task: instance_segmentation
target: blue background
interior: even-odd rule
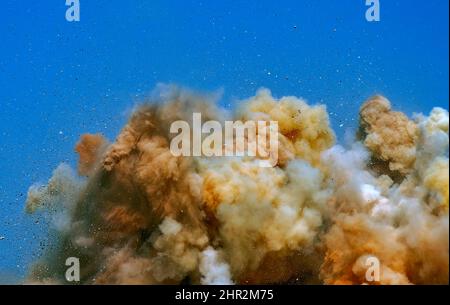
[[[449,61],[448,0],[381,0],[381,22],[368,23],[365,18],[365,0],[256,1],[230,0],[215,1],[81,0],[81,22],[71,24],[65,20],[65,0],[31,1],[1,0],[0,7],[0,235],[4,237],[0,242],[0,283],[16,282],[23,277],[30,263],[39,256],[45,246],[46,220],[36,216],[24,215],[24,203],[28,187],[35,182],[45,182],[60,162],[77,163],[73,148],[82,132],[101,132],[113,140],[126,120],[126,115],[134,105],[153,89],[158,82],[173,83],[204,91],[225,90],[221,102],[225,106],[252,95],[262,86],[270,88],[275,96],[292,95],[300,96],[312,103],[326,103],[330,112],[333,126],[341,136],[344,129],[355,126],[359,104],[372,94],[381,92],[392,101],[395,107],[408,113],[430,111],[433,106],[448,107]]]

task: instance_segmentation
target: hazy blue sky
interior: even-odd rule
[[[385,94],[397,108],[409,112],[429,112],[434,105],[448,108],[449,61],[448,0],[381,0],[381,22],[370,23],[365,20],[365,0],[256,1],[232,0],[213,1],[81,0],[81,22],[71,24],[65,20],[65,0],[31,1],[2,0],[0,5],[0,283],[11,281],[24,274],[29,262],[37,257],[46,228],[42,219],[25,215],[23,209],[28,187],[35,182],[45,182],[59,163],[64,161],[74,165],[76,160],[73,147],[82,132],[102,132],[113,139],[125,121],[127,111],[159,82],[174,83],[200,90],[224,90],[223,105],[253,95],[260,86],[270,88],[275,96],[298,95],[313,103],[325,103],[331,112],[332,124],[339,131],[354,125],[360,103],[375,92]]]

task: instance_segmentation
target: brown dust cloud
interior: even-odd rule
[[[447,284],[449,277],[449,112],[440,108],[429,109],[428,113],[409,116],[395,110],[395,103],[382,96],[375,96],[362,103],[359,113],[359,126],[351,142],[344,146],[337,143],[325,105],[312,105],[296,97],[274,98],[268,89],[262,89],[232,110],[221,109],[213,97],[172,86],[165,86],[157,96],[137,107],[114,142],[98,134],[83,134],[74,148],[79,157],[78,170],[73,170],[66,164],[58,165],[48,183],[29,187],[26,212],[54,211],[54,244],[32,265],[26,283],[65,284],[66,258],[77,257],[80,261],[81,283],[86,284],[436,284]],[[266,168],[258,166],[258,157],[175,157],[170,150],[170,141],[176,135],[169,132],[171,123],[178,120],[191,122],[193,112],[201,112],[203,120],[277,121],[279,125],[278,163],[273,167]],[[366,274],[368,257],[376,257],[380,263],[380,281],[368,282]]]

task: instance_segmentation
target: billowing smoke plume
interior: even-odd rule
[[[412,120],[402,113],[393,111],[388,100],[380,96],[373,97],[361,107],[359,131],[353,144],[346,148],[335,144],[335,137],[324,105],[311,106],[296,97],[273,98],[268,90],[261,90],[232,113],[218,107],[212,97],[193,93],[173,86],[158,88],[158,93],[136,110],[113,144],[99,135],[85,134],[75,148],[79,155],[78,176],[66,165],[59,165],[47,185],[30,187],[27,204],[28,212],[45,209],[54,211],[56,237],[53,246],[44,257],[33,266],[28,282],[65,283],[66,258],[80,258],[81,283],[176,284],[180,283],[209,284],[257,283],[400,284],[448,283],[449,263],[449,205],[448,112],[439,108],[434,108],[429,116],[416,115]],[[201,112],[203,120],[277,121],[279,125],[278,164],[274,167],[259,167],[257,157],[175,157],[170,150],[170,141],[175,135],[169,132],[171,122],[179,120],[191,122],[193,112]],[[379,264],[379,271],[369,272],[374,258]]]

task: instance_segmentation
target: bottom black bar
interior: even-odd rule
[[[446,295],[448,286],[107,286],[33,286],[0,286],[0,290],[3,300],[9,292],[11,300],[17,301],[24,297],[30,297],[35,301],[40,298],[47,303],[54,301],[58,304],[62,304],[69,300],[71,303],[78,302],[82,304],[96,302],[102,303],[111,301],[115,304],[123,304],[130,305],[134,303],[155,304],[299,304],[310,304],[328,302],[340,302],[362,304],[380,304],[398,302],[402,304],[415,303],[423,300],[427,303],[436,302]]]

